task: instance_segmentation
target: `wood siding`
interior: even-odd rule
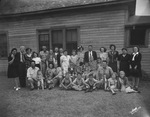
[[[27,47],[29,47],[33,49],[33,51],[38,51],[38,47],[37,30],[40,29],[46,29],[59,26],[64,26],[68,27],[79,26],[80,28],[80,42],[84,47],[86,51],[89,44],[93,45],[94,49],[98,52],[100,47],[103,46],[107,47],[109,50],[109,45],[111,44],[115,44],[117,48],[117,49],[120,53],[121,48],[124,47],[125,43],[125,29],[124,27],[127,20],[128,12],[126,7],[124,6],[119,6],[116,8],[117,7],[113,8],[108,7],[104,9],[106,10],[98,9],[97,9],[96,13],[94,10],[93,12],[89,10],[91,12],[79,13],[81,12],[75,13],[70,13],[63,15],[56,15],[52,16],[49,14],[45,15],[47,16],[42,15],[35,18],[35,17],[30,16],[30,18],[25,18],[13,20],[6,21],[4,20],[0,22],[0,31],[8,31],[9,43],[9,49],[15,47],[19,48],[19,46],[23,45]],[[148,48],[142,48],[141,51],[143,55],[142,63],[142,67],[146,72],[150,74],[150,49]],[[6,71],[7,67],[7,61],[3,62],[3,60],[0,60],[0,71]],[[150,46],[150,41],[149,43],[149,48]],[[2,67],[5,66],[4,68]]]

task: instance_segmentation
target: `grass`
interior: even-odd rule
[[[140,94],[126,94],[122,92],[117,94],[117,95],[112,96],[110,92],[104,92],[103,90],[95,91],[91,93],[87,93],[74,91],[68,91],[60,90],[57,88],[50,90],[43,90],[45,91],[40,90],[36,90],[30,91],[27,89],[23,89],[19,91],[15,91],[12,89],[13,85],[13,80],[12,79],[8,79],[5,77],[0,77],[0,117],[150,117],[149,112],[150,114],[150,82],[142,82],[141,85],[140,89],[142,93]],[[137,106],[141,106],[142,108],[136,113],[132,115],[128,113],[130,111]]]

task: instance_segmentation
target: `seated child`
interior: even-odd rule
[[[60,88],[65,89],[67,90],[72,89],[72,80],[68,72],[65,74],[65,76],[60,85]]]
[[[98,80],[94,79],[93,73],[89,74],[89,75],[86,81],[85,80],[86,88],[85,94],[87,92],[91,92],[95,89],[96,89],[98,85],[100,82]]]
[[[41,86],[42,90],[44,90],[44,78],[41,70],[38,70],[37,73],[37,82],[38,90],[39,90]]]
[[[84,68],[83,72],[84,70],[83,75],[85,81],[87,79],[89,74],[91,73],[91,69],[88,63],[85,63]]]
[[[119,76],[119,80],[121,87],[121,91],[128,93],[140,93],[140,91],[135,91],[137,90],[132,89],[129,83],[128,79],[125,75],[125,72],[124,71],[120,71]]]
[[[54,76],[53,64],[51,63],[50,62],[49,66],[46,71],[46,76],[45,74],[46,78],[46,86],[49,88],[47,89],[52,89],[54,86],[53,78]]]
[[[113,95],[117,94],[116,93],[115,91],[117,91],[117,84],[116,73],[113,73],[112,77],[108,79],[108,86]]]
[[[72,84],[73,85],[72,88],[78,91],[84,90],[86,87],[85,88],[86,85],[84,79],[82,77],[81,73],[78,73],[76,78],[75,79]]]

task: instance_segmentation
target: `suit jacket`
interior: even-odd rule
[[[89,57],[89,51],[87,51],[86,53],[85,51],[84,57],[84,61],[85,63],[90,62]],[[93,60],[97,60],[97,53],[94,51],[92,51]]]

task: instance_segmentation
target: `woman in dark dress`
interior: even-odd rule
[[[139,85],[139,81],[142,76],[141,67],[142,54],[139,52],[139,48],[137,47],[133,47],[133,53],[131,55],[130,69],[131,73],[130,75],[132,76],[132,84],[134,89],[137,90],[138,90]]]
[[[17,49],[15,48],[14,47],[11,51],[10,55],[9,53],[8,62],[8,69],[7,74],[8,78],[14,78],[15,84],[15,85],[14,89],[17,91],[20,89],[19,85],[20,87],[19,80],[19,76],[18,72],[19,74],[18,69],[19,69],[18,65],[19,59],[18,61],[16,56],[17,52]]]
[[[118,58],[119,54],[117,50],[116,52],[116,46],[112,44],[110,46],[111,51],[108,52],[108,57],[109,61],[108,66],[110,66],[114,72],[118,72]]]
[[[119,71],[124,71],[127,77],[129,76],[129,72],[130,58],[130,53],[129,55],[126,48],[123,48],[122,50],[122,54],[120,54],[118,59],[119,61]]]
[[[26,48],[25,61],[26,65],[26,69],[27,69],[31,66],[32,56],[32,49],[28,48]]]

